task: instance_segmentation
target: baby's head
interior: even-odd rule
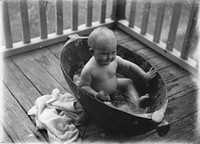
[[[116,50],[117,44],[115,36],[112,30],[109,29],[105,27],[100,27],[96,29],[89,35],[88,40],[88,45],[90,46],[95,58],[98,63],[107,64],[108,64],[114,60],[116,56]]]
[[[88,44],[94,51],[97,48],[102,48],[98,46],[100,45],[104,46],[102,44],[106,45],[107,46],[115,46],[115,48],[117,44],[115,36],[112,30],[111,30],[106,27],[101,27],[97,28],[89,35],[88,40]]]

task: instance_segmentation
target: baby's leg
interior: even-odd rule
[[[139,96],[137,91],[132,80],[127,78],[118,78],[118,89],[126,93],[124,94],[129,97],[132,103],[135,104],[136,107],[139,108],[140,108],[139,101]]]
[[[125,92],[125,95],[128,96],[131,101],[135,106],[136,107],[136,111],[141,112],[143,112],[145,113],[145,109],[144,111],[142,111],[140,104],[142,101],[149,98],[149,94],[147,94],[143,96],[139,97],[138,93],[132,80],[127,78],[118,78],[118,89]]]
[[[146,99],[148,99],[150,97],[149,94],[146,94],[142,96],[138,99],[139,103],[145,100]]]

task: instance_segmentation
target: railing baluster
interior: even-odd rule
[[[167,44],[166,49],[170,51],[172,51],[174,46],[175,39],[178,27],[180,17],[181,11],[181,2],[177,2],[174,4],[172,18],[170,26],[170,28],[168,36]]]
[[[41,39],[46,39],[47,37],[47,33],[48,35],[47,30],[47,22],[46,13],[46,9],[47,1],[43,0],[39,0],[39,12],[40,26],[40,35]]]
[[[162,27],[164,16],[165,8],[165,4],[163,3],[159,3],[159,5],[157,13],[156,22],[155,26],[154,33],[153,41],[157,43],[159,43],[160,39],[161,31],[162,31]]]
[[[56,34],[58,35],[63,34],[63,0],[55,0],[56,2]]]
[[[8,5],[7,0],[3,0],[2,3],[3,21],[2,20],[3,24],[4,35],[5,39],[4,37],[5,41],[5,47],[8,48],[12,48],[13,46],[12,36],[11,32],[10,21],[9,16]]]
[[[107,0],[102,0],[101,5],[101,12],[100,19],[100,23],[105,23],[106,13]]]
[[[133,28],[135,24],[136,10],[136,5],[137,1],[136,0],[132,0],[131,3],[130,11],[129,22],[129,27]]]
[[[87,21],[86,25],[87,27],[92,26],[92,22],[93,10],[93,0],[87,0]]]
[[[189,49],[191,44],[192,38],[192,36],[195,30],[195,28],[197,21],[197,20],[198,4],[196,3],[192,3],[192,5],[189,18],[186,32],[185,37],[183,43],[183,45],[181,53],[181,58],[187,60],[188,58]]]
[[[77,30],[78,26],[78,0],[72,0],[72,30]]]
[[[29,21],[28,12],[27,1],[25,0],[19,0],[20,12],[21,16],[22,28],[22,35],[23,43],[28,44],[26,43],[30,43],[30,34]]]
[[[112,3],[112,8],[111,19],[115,21],[117,21],[117,0],[113,0]]]
[[[144,6],[143,15],[141,27],[141,32],[139,32],[143,35],[146,34],[147,30],[149,15],[151,6],[151,2],[149,1],[147,2],[146,2]]]
[[[125,15],[126,1],[127,0],[113,0],[112,9],[111,19],[115,21],[116,23],[118,20],[125,19],[126,19]]]

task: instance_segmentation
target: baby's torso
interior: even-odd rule
[[[93,67],[92,74],[92,78],[91,87],[95,89],[97,91],[103,90],[107,93],[109,94],[115,91],[116,91],[117,87],[117,82],[116,73],[117,63],[118,62],[114,61],[112,62],[107,66],[102,66],[104,67],[97,66],[97,65]]]

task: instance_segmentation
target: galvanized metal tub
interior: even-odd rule
[[[162,109],[166,110],[166,107],[168,102],[166,94],[166,86],[160,74],[158,72],[155,78],[148,83],[148,84],[136,75],[133,75],[133,73],[119,68],[116,72],[125,77],[130,78],[137,83],[136,88],[140,94],[144,94],[148,93],[150,96],[148,103],[149,104],[150,112],[147,114],[141,114],[127,113],[118,109],[109,106],[102,102],[95,99],[90,95],[79,88],[73,81],[73,77],[76,72],[90,59],[92,55],[89,51],[89,47],[87,41],[87,37],[79,37],[77,38],[68,40],[64,46],[62,51],[60,57],[61,68],[64,76],[70,88],[86,112],[93,118],[95,122],[103,128],[113,133],[118,133],[136,135],[144,133],[155,128],[159,128],[157,123],[152,120],[152,114],[156,111]],[[117,45],[117,54],[122,57],[136,64],[141,67],[145,71],[147,71],[153,66],[143,58],[137,54],[127,49],[120,45]],[[166,125],[160,129],[161,133],[160,135],[166,134],[169,129],[169,123],[166,128]]]

